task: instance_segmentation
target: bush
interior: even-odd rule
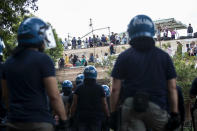
[[[183,88],[182,89],[184,96],[185,100],[188,100],[189,98],[189,91],[191,87],[192,82],[195,78],[197,75],[197,70],[195,68],[195,56],[188,56],[188,55],[186,52],[184,56],[179,55],[175,55],[173,58],[174,64],[176,69],[177,75],[177,85],[178,85]]]
[[[162,44],[162,48],[166,49],[165,50],[169,47],[171,46],[170,42]]]

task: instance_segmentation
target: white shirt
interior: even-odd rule
[[[68,45],[68,41],[65,41],[64,43],[64,47],[67,47]]]

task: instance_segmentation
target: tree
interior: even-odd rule
[[[0,0],[0,36],[3,40],[5,44],[6,48],[4,51],[4,59],[6,59],[9,55],[10,57],[11,52],[16,45],[16,36],[19,25],[25,17],[30,15],[30,9],[34,11],[38,10],[38,8],[36,4],[37,0]]]
[[[4,52],[4,60],[11,55],[12,50],[16,47],[17,43],[17,31],[18,29],[21,22],[25,19],[29,17],[31,17],[34,15],[30,14],[28,15],[26,15],[18,17],[18,22],[13,24],[12,27],[15,31],[16,30],[15,32],[9,32],[5,33],[8,34],[4,36],[4,40],[3,38],[6,47],[3,52]]]
[[[3,38],[7,35],[12,33],[16,33],[17,30],[16,29],[13,25],[19,23],[20,19],[20,17],[26,15],[30,14],[30,11],[28,10],[32,9],[34,11],[38,10],[38,8],[36,4],[37,0],[0,0],[0,34]]]
[[[185,100],[188,100],[189,98],[189,91],[191,87],[192,83],[192,82],[195,78],[196,76],[197,78],[197,69],[195,69],[195,56],[188,56],[188,55],[186,52],[184,56],[182,56],[178,54],[176,54],[173,58],[174,64],[176,69],[177,75],[177,85],[178,85],[183,88],[182,89],[184,96]]]
[[[13,32],[14,33],[11,33],[5,37],[4,41],[6,46],[6,49],[4,51],[4,60],[11,55],[13,49],[16,47],[17,43],[17,32]],[[54,62],[56,62],[58,58],[62,57],[63,51],[63,47],[61,43],[61,39],[57,37],[59,36],[57,34],[54,28],[53,30],[54,36],[56,41],[57,47],[52,49],[46,50],[46,53],[52,58]],[[13,24],[12,27],[14,29],[17,31],[17,30],[19,27],[21,22],[25,19],[30,17],[34,17],[34,15],[32,14],[28,14],[30,15],[25,15],[18,17],[18,22]],[[52,24],[48,23],[46,23],[50,25]]]

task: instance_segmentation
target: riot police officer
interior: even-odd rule
[[[131,130],[132,131],[145,131],[147,128],[156,131],[168,130],[172,130],[180,126],[180,122],[178,108],[178,102],[176,86],[176,74],[174,66],[172,61],[169,55],[165,52],[155,46],[155,42],[153,38],[155,31],[154,24],[150,17],[143,15],[138,15],[132,18],[128,26],[129,43],[131,47],[119,55],[113,68],[111,76],[113,77],[112,85],[111,102],[111,127],[114,128],[116,124],[114,120],[115,118],[120,96],[123,98],[121,117],[121,131]],[[120,92],[122,85],[122,81],[124,85],[124,89],[121,95]],[[170,117],[168,121],[168,112],[170,112]],[[169,100],[170,106],[168,106],[168,98]]]
[[[68,115],[70,108],[70,107],[72,103],[72,99],[73,97],[72,93],[73,85],[71,81],[69,80],[64,80],[62,84],[62,94],[61,94],[64,105],[66,109],[64,110],[66,110]]]
[[[76,81],[75,79],[76,85],[77,87],[82,84],[83,84],[84,78],[84,74],[79,74],[78,76],[77,74]]]
[[[60,96],[56,81],[54,64],[50,57],[43,52],[45,48],[52,48],[56,46],[55,40],[52,31],[51,27],[42,20],[36,17],[32,17],[26,19],[20,24],[17,35],[18,45],[13,52],[12,57],[8,58],[4,65],[3,74],[3,82],[2,80],[3,87],[4,97],[7,101],[8,109],[8,123],[7,123],[9,131],[19,131],[23,130],[30,131],[53,131],[53,118],[51,113],[49,110],[49,100],[55,113],[59,116],[60,120],[58,128],[65,128],[65,125],[68,123],[67,118],[62,100]]]
[[[73,99],[73,103],[71,109],[71,115],[74,116],[77,109],[78,125],[78,130],[81,131],[88,131],[86,130],[93,131],[101,131],[101,127],[103,115],[104,114],[108,117],[109,117],[109,113],[106,100],[105,94],[103,89],[102,86],[96,83],[97,75],[97,71],[95,67],[93,66],[86,66],[84,70],[84,80],[83,84],[78,86],[74,94]]]
[[[110,110],[110,89],[108,85],[102,85],[103,88],[105,92],[106,98],[106,99],[108,106],[109,112]],[[110,131],[109,124],[109,118],[106,116],[105,115],[102,123],[102,131]]]

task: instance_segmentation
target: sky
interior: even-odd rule
[[[111,32],[119,33],[123,32],[127,30],[127,26],[133,17],[139,14],[144,14],[150,16],[154,20],[170,18],[174,18],[179,21],[187,25],[188,25],[190,22],[195,32],[197,32],[197,6],[196,8],[197,0],[38,0],[37,4],[38,6],[38,11],[34,12],[33,14],[47,22],[51,23],[51,24],[56,30],[58,36],[64,40],[65,37],[68,37],[68,32],[70,36],[81,37],[87,33],[91,31],[91,29],[89,26],[90,22],[90,18],[92,19],[93,27],[94,29],[101,28],[110,27]],[[109,34],[108,28],[104,30],[95,32],[95,34]],[[185,35],[186,31],[182,31],[183,35]]]

